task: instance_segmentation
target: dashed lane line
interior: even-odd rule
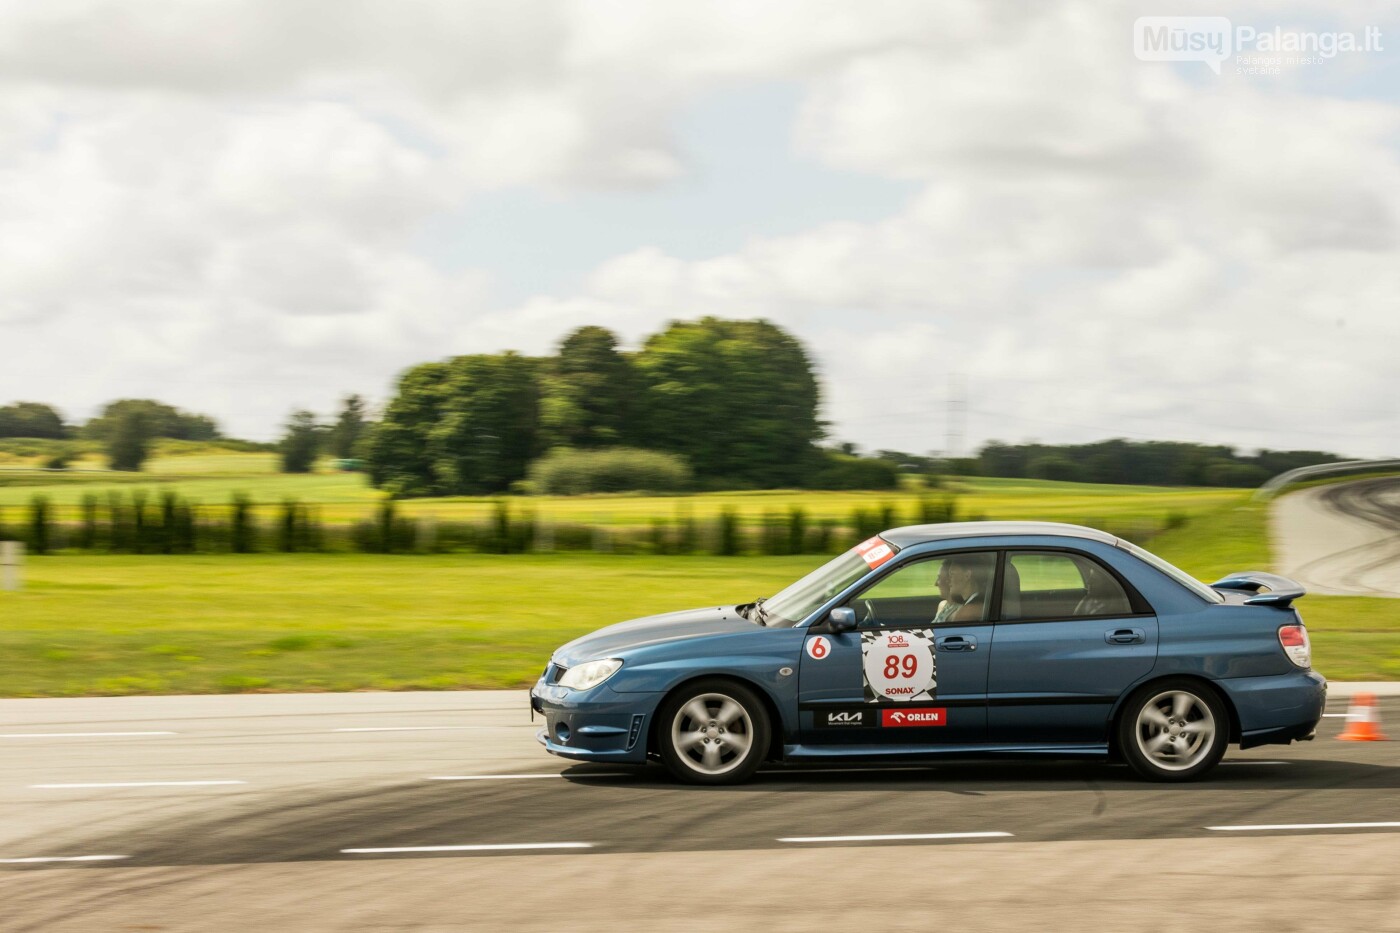
[[[390,854],[413,853],[537,850],[590,849],[594,847],[594,843],[578,842],[555,842],[545,843],[484,844],[353,848],[339,850],[344,854]]]
[[[468,725],[454,725],[450,726],[406,726],[384,727],[348,727],[332,729],[333,732],[342,733],[394,732],[419,731],[460,730],[480,728]]]
[[[1400,822],[1364,822],[1362,823],[1328,823],[1306,824],[1270,824],[1227,826],[1210,826],[1205,828],[1212,831],[1232,832],[1253,831],[1285,831],[1339,829],[1355,829],[1400,828]]]
[[[77,732],[55,733],[22,733],[0,734],[0,738],[11,739],[44,738],[95,737],[164,736],[180,734],[172,731],[113,731],[109,732]]]
[[[485,775],[459,775],[429,776],[427,780],[444,781],[475,781],[498,780],[514,780],[576,778],[609,778],[628,777],[633,775],[625,773],[600,773],[583,774],[541,773]]]
[[[14,858],[0,858],[0,864],[27,864],[52,863],[90,862],[120,860],[130,858],[125,855],[86,855],[84,856],[57,856]]]
[[[864,835],[833,836],[789,837],[777,838],[778,842],[799,844],[812,843],[859,842],[917,841],[986,838],[1003,838],[1012,837],[1013,833],[994,831],[976,832],[912,834]]]
[[[50,783],[29,785],[33,789],[80,789],[103,788],[162,787],[217,786],[222,785],[242,785],[248,782],[240,780],[195,780],[193,781],[145,781],[123,782],[65,783]]]

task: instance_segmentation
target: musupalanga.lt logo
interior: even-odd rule
[[[1134,25],[1133,39],[1136,58],[1145,61],[1202,61],[1220,75],[1222,63],[1233,55],[1241,57],[1239,72],[1246,73],[1245,64],[1254,64],[1253,56],[1269,56],[1274,65],[1318,64],[1342,53],[1363,52],[1384,52],[1379,27],[1368,26],[1360,33],[1349,31],[1312,31],[1282,28],[1262,29],[1247,25],[1234,26],[1228,17],[1194,17],[1162,16],[1137,18]]]

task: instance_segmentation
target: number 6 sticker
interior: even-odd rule
[[[824,636],[816,636],[809,639],[806,644],[806,651],[809,656],[816,660],[820,660],[830,655],[831,645],[829,639]]]

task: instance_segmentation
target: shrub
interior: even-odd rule
[[[234,496],[232,502],[230,532],[230,549],[235,553],[250,553],[256,549],[256,535],[251,513],[252,504],[246,495],[239,493]]]
[[[874,490],[895,489],[898,484],[898,474],[895,465],[883,460],[862,458],[833,451],[824,451],[823,464],[814,475],[810,484],[810,488],[833,490]]]
[[[927,524],[947,523],[957,521],[957,506],[955,497],[946,495],[940,499],[927,497],[920,500],[918,512],[920,523]]]
[[[764,514],[762,525],[761,554],[772,556],[789,554],[786,522],[779,513],[769,511]]]
[[[633,448],[614,447],[595,450],[555,449],[530,465],[530,481],[533,488],[540,493],[560,495],[637,491],[656,492],[672,492],[688,489],[692,481],[691,471],[685,460],[676,455]]]
[[[37,495],[32,498],[30,508],[30,529],[28,537],[28,546],[32,552],[37,555],[46,554],[50,548],[51,524],[48,499],[41,495]]]
[[[799,506],[794,506],[789,509],[787,524],[787,554],[801,554],[807,551],[807,517],[804,509]]]
[[[733,510],[726,508],[719,515],[716,520],[715,553],[721,556],[733,556],[739,554],[741,545],[738,517]]]

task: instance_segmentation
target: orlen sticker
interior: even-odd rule
[[[893,549],[877,536],[869,539],[856,546],[856,550],[872,569],[879,567],[894,555]]]
[[[938,727],[947,725],[946,708],[935,708],[920,707],[914,708],[881,709],[881,727]]]
[[[932,699],[936,685],[936,661],[932,629],[914,630],[862,632],[862,667],[867,702],[891,702],[906,703]]]
[[[828,638],[824,636],[816,636],[809,639],[806,644],[806,652],[808,656],[816,660],[821,660],[829,656],[831,649],[831,644]]]

